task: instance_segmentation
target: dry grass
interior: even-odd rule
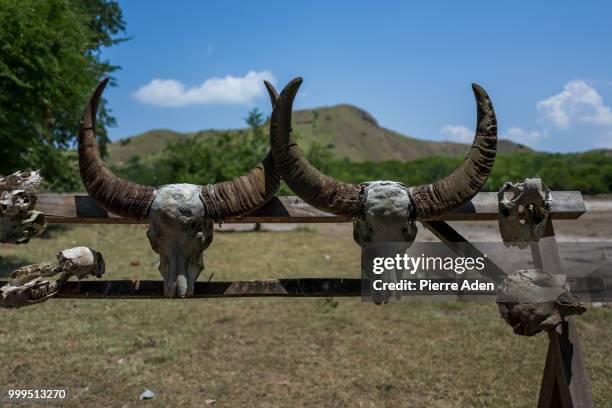
[[[274,299],[255,298],[216,300],[142,300],[102,301],[52,300],[44,304],[19,310],[0,310],[0,387],[65,387],[72,396],[66,406],[204,406],[207,399],[217,400],[215,406],[307,407],[532,407],[536,404],[547,344],[545,335],[528,338],[515,336],[500,318],[494,304],[412,302],[379,307],[352,299]],[[208,268],[200,278],[205,280],[213,270],[215,280],[318,276],[356,276],[359,269],[359,249],[348,236],[337,238],[305,230],[289,232],[217,233],[212,247],[206,253]],[[89,245],[105,254],[108,279],[138,278],[160,279],[142,226],[80,226],[51,231],[49,238],[37,240],[26,246],[1,246],[0,276],[18,264],[51,260],[59,250],[77,245]],[[612,309],[594,309],[578,319],[589,376],[598,407],[612,406],[612,362]],[[148,402],[137,401],[145,387],[155,391],[156,399]]]

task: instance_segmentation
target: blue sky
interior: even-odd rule
[[[612,146],[612,3],[603,1],[573,2],[532,1],[496,2],[464,1],[398,2],[321,1],[217,2],[195,1],[173,2],[151,1],[121,1],[130,41],[103,51],[103,56],[123,68],[115,75],[118,87],[108,89],[105,95],[119,125],[109,131],[113,140],[161,127],[181,131],[242,127],[248,111],[256,106],[268,114],[271,109],[260,79],[269,78],[280,88],[295,76],[305,77],[295,109],[350,103],[367,110],[376,117],[380,125],[414,137],[433,140],[469,141],[476,117],[470,82],[477,82],[489,92],[497,112],[501,135],[542,150],[567,152]]]

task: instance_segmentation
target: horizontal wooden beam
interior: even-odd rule
[[[48,222],[53,223],[129,224],[146,223],[145,221],[119,217],[106,211],[99,206],[86,194],[49,194],[38,194],[35,209],[44,213]],[[308,205],[298,197],[290,196],[282,196],[274,198],[264,206],[247,215],[240,217],[228,217],[222,221],[229,223],[338,223],[352,221],[349,217],[336,216],[319,210]],[[483,192],[478,194],[461,208],[430,220],[459,221],[482,220],[496,220],[498,211],[497,193],[489,192]],[[578,219],[586,210],[581,193],[577,191],[554,191],[552,195],[552,215],[554,219]]]

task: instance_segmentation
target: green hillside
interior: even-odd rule
[[[337,158],[347,158],[354,162],[393,160],[407,161],[434,155],[462,155],[467,151],[468,145],[452,142],[435,142],[411,138],[379,126],[375,118],[365,111],[354,106],[345,104],[336,106],[294,111],[293,122],[294,128],[298,135],[300,145],[307,149],[313,141],[330,149]],[[109,163],[117,165],[124,164],[134,156],[147,159],[162,151],[169,141],[174,141],[184,136],[193,137],[205,137],[220,132],[215,130],[208,130],[192,133],[180,133],[165,129],[151,131],[112,143],[109,147]],[[517,151],[531,151],[527,147],[505,140],[499,140],[499,153],[507,153]]]

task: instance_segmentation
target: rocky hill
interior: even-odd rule
[[[405,161],[435,155],[463,155],[470,146],[460,143],[427,141],[406,136],[380,126],[372,115],[357,107],[345,104],[335,106],[295,111],[293,118],[294,129],[298,135],[300,145],[306,148],[315,141],[327,147],[339,158],[345,157],[357,162],[366,160],[379,161],[395,159]],[[142,159],[147,159],[162,151],[168,142],[184,137],[207,137],[221,130],[207,130],[191,133],[181,133],[163,129],[149,131],[142,134],[114,142],[109,147],[109,163],[121,165],[134,156],[138,156]],[[516,151],[530,151],[528,147],[503,139],[499,143],[498,150],[501,154]]]

